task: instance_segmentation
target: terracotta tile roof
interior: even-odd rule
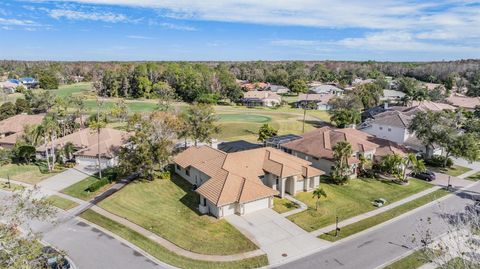
[[[456,108],[451,105],[443,103],[439,103],[430,101],[413,101],[411,107],[404,111],[406,113],[412,114],[417,112],[419,110],[424,111],[429,110],[433,111],[452,110],[456,110],[454,109]]]
[[[259,177],[265,175],[265,171],[280,177],[286,177],[295,175],[302,176],[314,176],[324,174],[324,172],[310,166],[310,162],[297,158],[279,150],[271,148],[260,148],[231,153],[226,153],[207,146],[200,147],[191,147],[179,154],[174,158],[174,162],[184,168],[191,166],[201,171],[210,177],[207,181],[198,188],[197,192],[218,206],[229,204],[236,202],[244,202],[251,201],[271,196],[277,194],[276,191],[264,185],[261,181]]]
[[[365,152],[375,150],[375,151],[384,146],[389,145],[401,148],[394,143],[386,140],[377,138],[364,132],[354,129],[348,128],[342,129],[338,129],[326,126],[304,134],[301,139],[299,139],[283,144],[282,147],[309,155],[315,157],[333,161],[333,148],[339,141],[348,141],[352,146],[353,152]],[[358,158],[352,157],[347,161],[350,163],[358,163]],[[387,151],[382,149],[380,153]]]
[[[27,125],[36,125],[41,124],[45,115],[43,114],[30,115],[24,114],[20,114],[11,117],[2,121],[0,121],[0,134],[11,133],[15,133],[23,131],[24,127]]]
[[[480,106],[480,98],[478,97],[470,97],[457,95],[453,95],[446,99],[446,100],[453,105],[453,106],[466,108],[471,109],[475,108],[476,106]]]
[[[86,128],[60,138],[55,141],[57,147],[61,147],[70,142],[78,151],[74,153],[74,155],[95,157],[98,153],[98,139],[96,130],[93,130],[89,128]],[[127,132],[110,128],[102,128],[100,132],[100,151],[103,157],[115,157],[115,151],[125,144],[127,140],[132,134]],[[44,152],[46,144],[37,147],[37,151]]]
[[[0,145],[15,145],[16,142],[18,138],[19,138],[25,133],[22,131],[7,136],[0,139]]]

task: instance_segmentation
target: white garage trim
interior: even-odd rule
[[[247,214],[261,209],[265,209],[270,207],[270,197],[265,198],[261,199],[246,203],[243,204],[243,212],[241,212],[242,216],[243,214]]]

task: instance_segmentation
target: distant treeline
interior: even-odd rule
[[[462,60],[445,62],[377,62],[373,61],[361,62],[335,61],[292,61],[270,62],[266,61],[246,62],[68,62],[0,61],[0,74],[5,74],[11,78],[26,76],[32,76],[37,77],[46,72],[53,74],[58,78],[61,83],[71,83],[80,77],[85,81],[93,81],[100,95],[109,96],[118,96],[136,98],[151,98],[170,87],[178,97],[188,102],[202,100],[215,100],[223,98],[234,100],[241,97],[241,92],[234,79],[240,79],[255,82],[263,81],[290,87],[293,82],[298,80],[311,81],[335,82],[341,85],[350,85],[355,78],[380,78],[385,76],[400,77],[412,77],[422,81],[436,83],[451,83],[453,79],[459,86],[469,86],[469,94],[477,96],[480,92],[477,88],[480,87],[480,60]]]

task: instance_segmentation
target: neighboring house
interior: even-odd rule
[[[337,96],[333,94],[299,94],[298,99],[296,103],[296,107],[298,108],[311,107],[307,105],[310,104],[314,104],[316,109],[319,110],[329,110],[332,108],[329,104],[329,101],[333,98]]]
[[[250,107],[253,106],[265,106],[270,107],[277,106],[281,104],[281,96],[276,93],[269,91],[250,91],[244,93],[244,97],[242,101],[245,105]]]
[[[96,129],[86,128],[60,138],[56,139],[55,144],[57,150],[61,148],[68,143],[72,143],[75,149],[74,156],[76,163],[84,165],[98,165],[98,157],[99,151],[101,158],[101,167],[109,167],[117,165],[118,161],[118,150],[125,145],[131,134],[127,132],[110,128],[102,128],[100,131],[100,135],[98,138]],[[37,147],[37,157],[41,158],[45,158],[46,145]]]
[[[365,84],[374,83],[375,81],[375,79],[367,79],[359,78],[355,78],[352,82],[352,86],[357,86]]]
[[[264,82],[255,82],[251,83],[247,81],[243,81],[239,80],[238,83],[239,83],[241,88],[245,91],[251,91],[264,90],[268,88],[269,86],[269,84]]]
[[[377,115],[384,112],[388,109],[388,103],[386,102],[382,105],[381,105],[364,110],[361,114],[361,121],[364,122],[370,119],[372,119]]]
[[[407,107],[394,107],[381,113],[376,114],[362,125],[362,131],[383,139],[385,139],[400,144],[417,151],[425,152],[425,147],[419,139],[412,133],[408,132],[408,126],[415,115],[420,111],[431,111],[454,110],[455,108],[447,104],[430,102],[431,101],[424,101],[422,102],[414,102],[417,106]],[[442,150],[436,146],[430,154],[440,154]]]
[[[318,82],[312,82],[308,84],[309,89],[309,93],[318,94],[332,94],[338,96],[339,96],[343,95],[344,91],[344,90],[332,84],[326,84]]]
[[[11,117],[0,122],[0,147],[11,148],[15,145],[17,138],[20,138],[23,134],[25,126],[30,125],[36,125],[41,124],[45,115],[41,114],[34,115],[20,114]]]
[[[480,106],[480,98],[478,97],[469,97],[455,94],[447,98],[446,101],[452,105],[459,108],[463,108],[471,110],[475,108],[476,106]]]
[[[300,137],[302,136],[291,134],[286,134],[288,135],[283,135],[275,136],[270,138],[265,141],[265,145],[268,147],[272,147],[275,148],[280,149],[282,144],[295,140],[302,138]]]
[[[398,102],[406,95],[404,92],[395,90],[388,89],[384,89],[383,92],[383,97],[381,97],[381,101],[394,102]]]
[[[3,81],[5,82],[0,82],[0,88],[4,93],[11,94],[16,92],[16,88],[20,85],[9,81]]]
[[[199,202],[199,211],[204,214],[208,213],[218,218],[234,214],[242,215],[262,209],[273,207],[273,195],[284,197],[286,193],[293,195],[299,192],[311,190],[320,185],[320,176],[323,172],[311,166],[310,162],[295,157],[273,148],[260,148],[232,153],[228,153],[206,146],[200,147],[191,147],[174,157],[175,172],[193,185],[200,197]]]
[[[37,86],[38,86],[38,82],[35,78],[29,77],[19,78],[20,83],[25,86],[25,87],[29,89],[34,88]]]
[[[265,89],[278,94],[285,94],[290,92],[290,89],[284,86],[280,85],[273,85],[271,84]]]
[[[403,155],[407,152],[407,149],[393,142],[377,138],[367,133],[351,128],[338,129],[332,127],[326,126],[301,135],[301,138],[281,144],[280,148],[286,152],[305,160],[312,162],[313,166],[330,174],[335,163],[333,147],[340,141],[346,141],[351,144],[353,152],[352,156],[347,160],[351,170],[351,176],[355,177],[357,168],[360,161],[360,156],[370,160],[378,161],[386,155],[395,153]]]

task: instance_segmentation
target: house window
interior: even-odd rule
[[[319,159],[320,158],[314,157],[313,158],[314,160],[318,161]]]
[[[279,181],[279,177],[277,175],[276,180],[276,184],[278,187]]]
[[[186,170],[186,175],[189,176],[190,176],[190,170],[188,167]]]
[[[206,198],[203,198],[203,206],[206,206]]]
[[[176,166],[177,170],[181,170],[181,168],[177,163]]]

